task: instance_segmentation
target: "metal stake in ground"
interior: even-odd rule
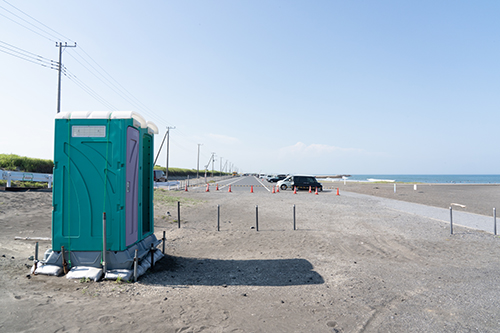
[[[137,273],[138,257],[138,249],[135,249],[134,264],[133,263],[134,271],[134,282],[137,282]]]
[[[496,215],[496,208],[493,208],[494,225],[494,235],[497,235],[497,230]]]
[[[296,230],[296,207],[297,206],[293,205],[293,230]]]
[[[256,231],[259,231],[258,224],[258,205],[256,205]]]
[[[36,272],[38,261],[38,254],[39,246],[39,242],[36,242],[35,249],[34,265],[33,274],[36,274]]]
[[[154,254],[155,250],[154,245],[155,244],[151,243],[150,254],[151,252],[151,269],[153,269],[154,265]]]
[[[107,270],[107,236],[107,227],[106,222],[107,224],[106,212],[103,212],[103,243],[102,264],[103,274],[106,274]]]
[[[450,233],[453,234],[453,219],[452,212],[452,208],[451,206],[449,207],[450,213]]]
[[[218,214],[217,221],[217,231],[220,231],[220,205],[217,205],[217,216]]]
[[[178,228],[182,227],[181,226],[180,211],[180,203],[178,200]]]
[[[163,242],[162,249],[162,253],[165,254],[165,247],[166,235],[166,231],[163,231],[163,236],[162,240]]]

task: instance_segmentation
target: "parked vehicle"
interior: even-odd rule
[[[288,176],[284,174],[279,174],[275,176],[268,179],[269,182],[277,182],[286,178]]]
[[[166,181],[165,172],[161,170],[154,170],[154,181],[157,182],[164,182]]]
[[[308,175],[291,175],[282,180],[278,181],[277,185],[281,190],[285,190],[289,188],[292,189],[295,187],[298,189],[309,189],[310,186],[312,190],[315,190],[322,191],[322,184],[318,182],[314,176]]]

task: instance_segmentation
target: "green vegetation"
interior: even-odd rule
[[[48,187],[48,183],[37,182],[25,181],[11,181],[11,186],[14,187],[31,188],[31,189],[35,188],[38,189],[42,188],[46,188]],[[0,187],[6,187],[7,185],[7,180],[1,180],[0,178]]]
[[[197,170],[195,169],[173,168],[169,167],[169,176],[176,177],[187,177],[188,175],[192,178],[197,176]],[[156,170],[161,170],[165,172],[166,172],[166,168],[165,167],[157,166],[157,165],[153,168]],[[205,170],[199,170],[199,174],[200,176],[204,175]],[[214,170],[214,174],[216,175],[220,175],[220,171]],[[230,175],[230,173],[224,172],[221,174],[226,175]],[[210,169],[207,173],[211,173]]]
[[[13,154],[0,154],[0,169],[8,170],[13,171],[28,172],[39,173],[52,173],[54,165],[52,160],[48,160],[33,158],[26,157]]]
[[[182,204],[193,205],[202,201],[179,195],[185,193],[183,192],[173,191],[169,191],[161,189],[154,189],[154,204],[162,204],[173,205],[179,202]]]
[[[12,171],[26,172],[39,173],[46,173],[51,174],[53,171],[53,167],[54,165],[52,160],[48,160],[33,158],[26,157],[13,154],[0,154],[0,169]],[[17,181],[12,181],[11,184],[12,187],[41,188],[47,188],[48,184],[43,182]],[[0,186],[5,187],[8,181],[5,180],[0,180]]]

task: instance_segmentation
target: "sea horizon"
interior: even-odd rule
[[[410,183],[414,182],[419,183],[448,183],[453,184],[457,183],[468,184],[500,184],[500,175],[490,174],[352,174],[345,180],[350,181],[369,181],[369,179],[373,180],[401,182]]]

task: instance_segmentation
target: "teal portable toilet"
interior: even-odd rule
[[[135,250],[142,256],[153,246],[157,246],[159,242],[154,234],[153,191],[154,134],[159,132],[154,123],[148,122],[136,112],[70,112],[57,114],[55,121],[54,175],[52,226],[52,250],[45,254],[45,264],[62,265],[65,260],[69,261],[70,266],[84,266],[99,267],[105,257],[109,269],[131,267]],[[107,230],[104,238],[102,230]]]

